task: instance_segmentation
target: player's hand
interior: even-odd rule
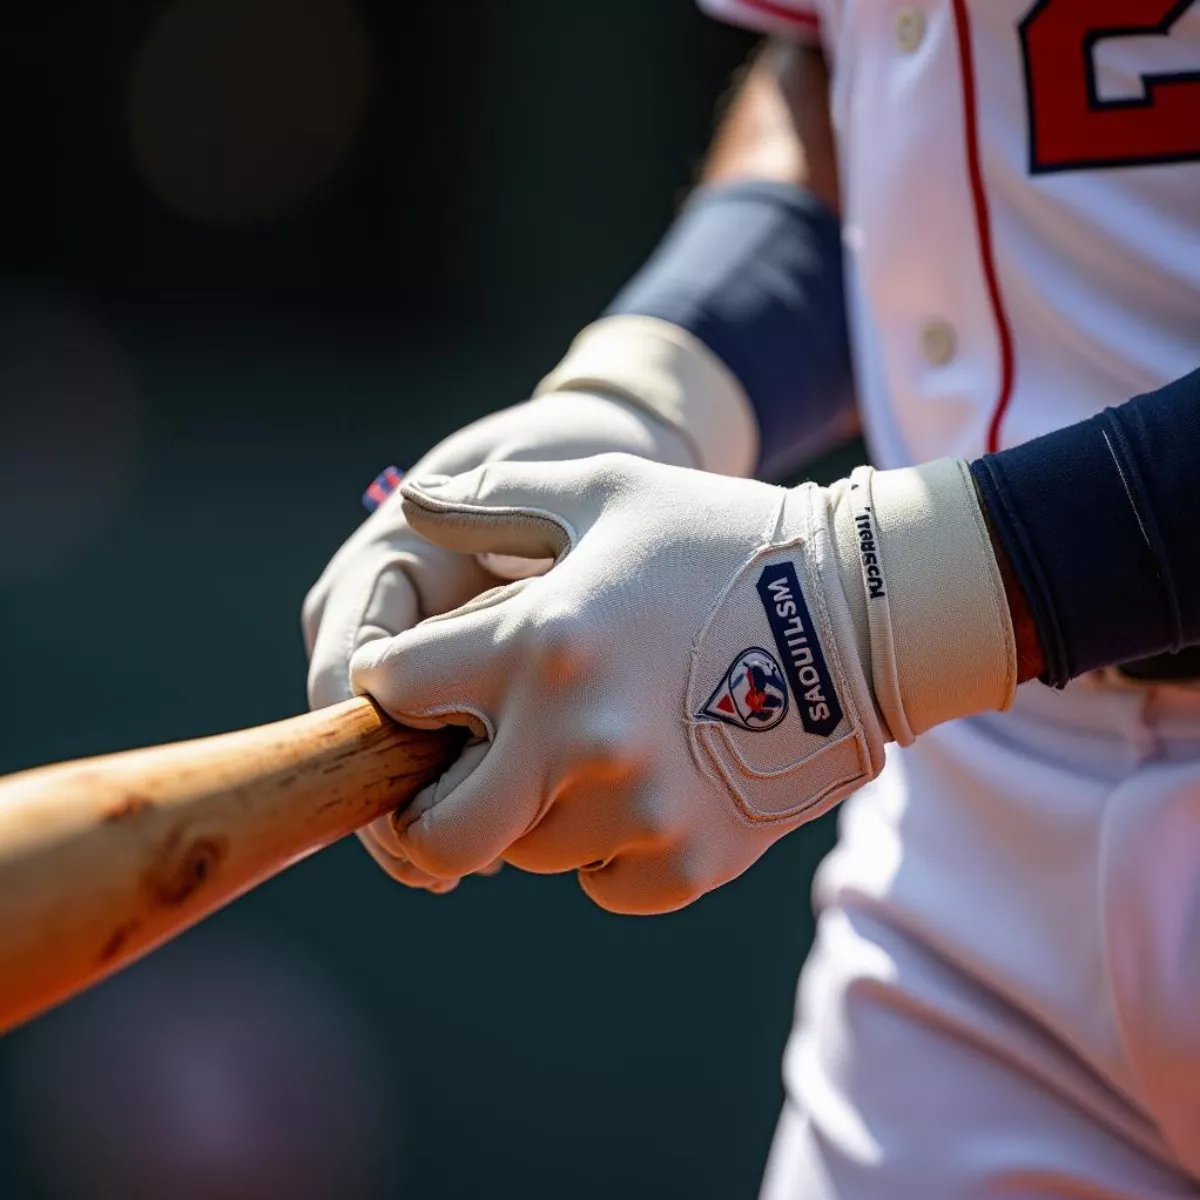
[[[407,523],[397,495],[381,505],[336,554],[304,602],[303,627],[310,658],[309,694],[312,707],[322,707],[352,696],[348,667],[353,653],[374,640],[390,638],[430,616],[455,609],[498,581],[487,565],[516,570],[516,564],[498,563],[438,547],[416,535]],[[616,450],[681,464],[692,462],[684,439],[670,427],[624,401],[585,392],[555,392],[491,415],[452,435],[428,453],[414,468],[414,473],[457,473],[495,460],[570,459]],[[379,823],[362,832],[363,842],[384,869],[407,884],[445,891],[454,881],[432,878],[403,859],[387,824]]]
[[[945,462],[917,471],[860,474],[829,491],[810,484],[791,490],[613,455],[560,464],[492,464],[453,478],[413,478],[401,488],[411,526],[445,552],[556,558],[549,574],[504,585],[389,640],[375,639],[353,656],[352,683],[403,722],[466,721],[482,735],[445,776],[394,819],[388,845],[434,878],[454,879],[499,859],[538,873],[577,870],[585,891],[606,909],[641,913],[676,909],[742,872],[779,837],[824,811],[879,772],[888,738],[908,739],[932,722],[1010,700],[1013,644],[1002,589],[979,516],[956,510],[975,501],[961,464]],[[894,527],[894,572],[884,580],[874,539],[863,539],[857,509],[872,510],[872,481],[885,536]],[[955,558],[950,576],[930,586],[936,564],[917,560],[942,548]],[[869,608],[876,600],[889,604],[887,639]],[[891,664],[872,664],[872,644],[890,647]],[[973,586],[980,613],[960,613]],[[978,574],[957,587],[954,572]]]

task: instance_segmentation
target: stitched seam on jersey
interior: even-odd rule
[[[993,453],[998,449],[1001,425],[1011,403],[1015,371],[1014,350],[1011,331],[1001,295],[992,239],[990,216],[980,157],[974,71],[970,28],[964,0],[952,0],[959,53],[967,163],[980,256],[986,287],[999,342],[1000,358],[1000,386],[987,434],[986,450]]]

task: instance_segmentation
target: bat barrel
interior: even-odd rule
[[[31,770],[0,780],[0,1031],[6,1030],[123,966],[292,863],[405,803],[452,762],[462,742],[461,730],[418,731],[396,725],[368,699],[358,699],[324,710],[250,730]]]

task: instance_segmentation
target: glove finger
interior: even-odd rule
[[[607,496],[621,487],[626,471],[627,456],[605,455],[586,460],[546,463],[494,462],[454,477],[438,476],[412,479],[401,486],[405,516],[414,529],[431,542],[462,553],[511,555],[523,558],[560,558],[593,523]]]
[[[637,847],[662,849],[671,838],[664,826],[665,813],[654,811],[653,799],[642,785],[642,772],[637,764],[608,764],[582,781],[574,771],[569,787],[557,789],[542,819],[505,851],[504,861],[524,871],[541,874],[561,873],[586,867],[597,868],[610,862],[618,853]]]
[[[440,878],[455,878],[478,872],[492,866],[518,838],[522,837],[539,817],[550,794],[544,779],[530,772],[530,757],[526,749],[530,723],[518,720],[503,725],[474,768],[456,786],[427,806],[422,794],[404,816],[408,821],[399,841],[405,857],[426,872]]]
[[[393,636],[417,624],[423,617],[452,610],[495,583],[494,577],[471,556],[459,555],[432,545],[407,528],[399,508],[399,497],[395,494],[341,547],[303,603],[302,626],[310,659],[309,694],[313,708],[339,701],[353,695],[349,680],[349,662],[355,650],[373,639]]]
[[[316,709],[353,696],[349,665],[354,652],[369,641],[391,636],[416,624],[420,617],[417,593],[405,571],[393,554],[380,547],[380,554],[367,554],[346,567],[344,576],[325,598],[312,645],[308,680],[310,705]]]
[[[485,553],[477,556],[480,566],[498,579],[511,581],[543,575],[554,565],[554,559],[527,559],[514,556]]]
[[[386,847],[378,842],[371,827],[357,831],[360,842],[375,862],[393,879],[411,888],[424,890],[437,894],[444,894],[457,886],[458,880],[439,879],[419,869],[402,856],[394,854]]]
[[[422,811],[437,803],[464,780],[479,764],[489,747],[487,742],[474,742],[465,746],[458,757],[436,781],[420,791],[404,809],[399,809],[378,818],[359,832],[369,832],[374,844],[393,857],[403,860],[407,857],[402,842],[404,828]]]
[[[530,581],[524,581],[497,588],[449,614],[432,618],[396,636],[369,641],[355,652],[350,663],[351,685],[355,694],[369,694],[394,718],[401,721],[430,720],[454,724],[447,717],[464,716],[478,737],[492,738],[494,715],[516,665],[505,660],[502,631],[509,603]]]
[[[312,657],[320,628],[324,622],[326,610],[333,595],[343,590],[345,581],[352,574],[362,575],[369,572],[368,580],[385,567],[393,549],[396,529],[404,529],[400,495],[394,493],[363,522],[337,550],[305,598],[302,608],[302,629],[307,653]]]
[[[362,845],[374,860],[390,877],[408,887],[443,895],[454,888],[462,880],[444,880],[431,875],[412,864],[403,856],[391,854],[385,847],[378,844],[371,829],[367,827],[357,832]],[[473,873],[477,877],[493,877],[499,874],[505,865],[504,860],[498,860]]]
[[[578,875],[581,888],[598,906],[615,913],[633,915],[655,914],[675,911],[691,903],[720,882],[690,864],[681,848],[669,853],[651,847],[620,851],[609,863],[595,869],[585,868]]]

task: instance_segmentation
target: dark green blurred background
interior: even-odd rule
[[[521,398],[634,269],[667,224],[705,146],[715,102],[751,42],[700,17],[689,0],[344,2],[333,0],[199,0],[70,4],[6,5],[0,49],[0,239],[0,771],[267,721],[305,706],[299,603],[327,557],[361,517],[357,496],[383,465],[406,462],[467,420]],[[351,842],[309,860],[129,972],[0,1042],[0,1197],[573,1197],[753,1196],[773,1127],[795,976],[810,937],[809,878],[832,835],[826,821],[779,845],[750,875],[678,916],[622,920],[588,906],[572,879],[535,879],[510,870],[439,900],[392,885]]]

